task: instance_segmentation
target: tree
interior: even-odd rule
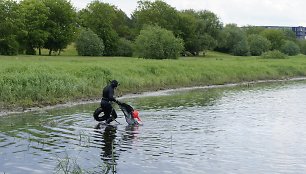
[[[183,39],[185,44],[185,51],[189,52],[187,53],[189,54],[193,53],[193,55],[197,54],[198,51],[196,50],[200,50],[200,49],[197,43],[196,43],[198,40],[195,35],[197,26],[197,21],[196,17],[193,12],[194,11],[190,12],[186,10],[179,13],[179,22],[178,26],[181,32],[180,33],[179,37]]]
[[[299,43],[300,50],[302,54],[306,55],[306,40],[299,40],[298,44]]]
[[[104,47],[103,41],[98,37],[99,36],[89,29],[85,29],[81,31],[79,36],[76,41],[76,49],[78,53],[78,55],[85,56],[101,56],[103,55]]]
[[[248,36],[248,41],[250,48],[250,52],[252,56],[259,56],[263,53],[269,50],[270,50],[271,44],[269,40],[262,36],[258,34],[252,34]]]
[[[58,51],[58,54],[69,44],[74,40],[75,36],[74,34],[76,30],[76,12],[70,1],[66,0],[43,0],[47,8],[49,8],[50,12],[48,15],[48,20],[45,25],[45,31],[49,33],[47,40],[45,43],[45,48],[49,49],[49,55],[51,55],[52,51]]]
[[[248,56],[250,53],[250,48],[248,44],[248,42],[246,38],[243,38],[243,39],[238,42],[238,43],[233,46],[232,51],[233,55],[238,56]]]
[[[148,26],[140,32],[140,34],[135,41],[136,51],[136,52],[140,58],[141,57],[149,59],[174,59],[178,58],[179,55],[183,49],[183,42],[181,39],[175,38],[174,34],[170,31],[162,28],[158,26]]]
[[[249,36],[250,35],[256,34],[259,34],[265,30],[265,28],[263,27],[257,26],[253,26],[249,25],[241,28],[245,31],[244,32]]]
[[[215,14],[211,12],[206,10],[197,12],[193,10],[185,10],[180,13],[180,23],[179,27],[180,27],[181,35],[185,42],[185,47],[186,51],[187,51],[194,55],[198,55],[202,50],[205,55],[205,51],[209,50],[210,49],[214,49],[217,45],[217,39],[219,36],[222,25],[218,18]]]
[[[18,54],[19,46],[17,39],[18,39],[19,31],[23,29],[23,24],[20,19],[20,12],[18,6],[18,5],[15,1],[9,0],[4,0],[6,1],[1,0],[0,3],[0,54],[3,55],[14,55]]]
[[[146,0],[144,1],[138,1],[138,5],[137,9],[133,12],[132,17],[133,22],[134,20],[135,26],[138,30],[139,31],[146,25],[157,25],[161,27],[171,31],[177,36],[181,33],[180,32],[178,28],[179,20],[179,15],[177,10],[173,7],[163,1],[159,0],[152,2]]]
[[[271,43],[271,50],[280,50],[283,44],[284,44],[285,36],[284,32],[282,30],[272,29],[268,29],[264,30],[261,34],[263,36],[268,39]]]
[[[132,32],[133,27],[132,25],[132,21],[122,10],[118,9],[115,8],[116,17],[115,18],[112,22],[114,30],[115,30],[120,38],[124,38],[130,40],[131,40],[135,38]]]
[[[49,10],[43,2],[39,0],[24,0],[20,2],[20,4],[21,9],[23,18],[24,18],[25,30],[27,33],[26,38],[25,36],[26,52],[28,54],[35,54],[35,48],[39,48],[39,55],[41,55],[41,49],[44,45],[47,39],[49,34],[45,29],[45,25],[48,19],[49,11]]]
[[[300,49],[298,45],[295,42],[287,40],[281,48],[281,51],[286,54],[290,56],[292,56],[296,55],[300,53]]]
[[[207,10],[205,10],[197,12],[199,23],[198,27],[198,31],[201,33],[206,33],[213,37],[213,38],[217,38],[219,34],[221,29],[222,29],[222,25],[223,25],[217,16],[217,15],[212,12]]]
[[[98,1],[94,1],[91,3],[84,9],[79,12],[79,16],[81,23],[83,27],[89,28],[93,31],[102,39],[105,46],[104,56],[110,56],[115,55],[115,54],[117,50],[117,43],[119,38],[118,34],[115,29],[114,24],[114,23],[118,23],[118,18],[117,14],[123,14],[117,11],[119,11],[116,7],[111,5],[107,3],[103,3]]]
[[[120,38],[118,41],[118,46],[116,55],[118,56],[122,56],[129,57],[133,56],[133,50],[134,46],[132,42],[131,41],[124,38]]]
[[[228,53],[230,53],[235,54],[233,53],[237,51],[233,49],[237,49],[238,51],[238,49],[234,47],[237,46],[239,47],[243,45],[241,44],[247,43],[245,42],[246,38],[246,35],[244,31],[235,24],[227,24],[222,30],[219,38],[217,50]]]
[[[296,42],[297,41],[295,32],[291,31],[293,30],[288,29],[284,29],[283,31],[285,36],[285,40],[288,40]]]

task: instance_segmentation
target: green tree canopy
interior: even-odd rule
[[[117,33],[120,38],[124,38],[130,40],[134,39],[133,33],[132,32],[133,28],[132,21],[122,10],[115,8],[116,18],[112,21],[113,25],[113,27]]]
[[[118,41],[118,47],[116,55],[119,56],[129,57],[133,56],[133,52],[134,46],[133,42],[124,38],[120,38]]]
[[[20,13],[18,5],[15,1],[11,0],[0,0],[0,54],[5,55],[14,55],[18,54],[19,46],[18,41],[17,43],[18,36],[23,27],[23,26],[20,19]]]
[[[104,46],[102,39],[99,38],[99,36],[89,29],[83,29],[80,33],[80,34],[76,41],[76,48],[79,56],[103,56]]]
[[[48,20],[46,23],[45,31],[49,33],[48,36],[47,40],[45,43],[45,48],[49,49],[49,54],[50,56],[52,51],[60,51],[67,47],[67,45],[73,41],[75,37],[76,25],[76,12],[70,1],[66,0],[43,0],[47,8],[49,9]]]
[[[118,28],[123,22],[118,19],[123,18],[122,16],[122,12],[119,10],[114,6],[107,3],[103,3],[98,1],[94,1],[91,3],[84,9],[79,12],[79,17],[81,21],[81,25],[87,28],[89,28],[93,31],[103,40],[105,47],[104,55],[109,56],[115,55],[115,54],[117,50],[117,44],[119,37],[117,32],[114,26],[114,23],[119,23]],[[120,34],[124,35],[124,31]],[[119,28],[118,31],[120,30]]]
[[[242,28],[244,31],[248,36],[251,35],[255,34],[259,34],[265,30],[265,28],[260,26],[253,26],[250,25],[246,26],[242,27]]]
[[[231,52],[232,52],[233,55],[238,56],[248,56],[250,53],[250,48],[247,40],[245,36],[244,38],[234,45]]]
[[[233,53],[234,48],[238,43],[241,44],[245,43],[244,40],[246,39],[246,35],[244,31],[235,24],[227,24],[223,29],[219,38],[220,39],[219,42],[217,50],[228,53]]]
[[[271,42],[267,39],[264,37],[258,34],[252,34],[248,36],[248,40],[250,48],[250,52],[252,56],[259,56],[263,53],[269,50],[270,50],[271,44]]]
[[[159,0],[157,0],[153,2],[145,0],[146,1],[138,1],[138,5],[137,9],[133,12],[132,17],[133,22],[134,20],[135,26],[138,30],[139,31],[146,25],[157,25],[168,30],[173,31],[173,32],[177,37],[180,33],[180,32],[178,28],[179,22],[179,15],[177,10],[173,7],[163,1]]]
[[[296,55],[300,53],[300,49],[298,45],[294,42],[289,40],[286,40],[284,44],[281,48],[281,51],[286,54],[290,56],[292,56]]]
[[[47,39],[49,34],[45,29],[45,25],[48,19],[49,13],[49,8],[42,2],[44,1],[36,0],[24,0],[20,2],[21,12],[22,10],[22,15],[24,19],[25,30],[27,33],[25,40],[26,49],[26,53],[29,54],[35,54],[35,48],[39,48],[39,55],[41,55],[41,51],[40,50],[44,45]]]
[[[280,50],[280,49],[284,43],[285,39],[285,35],[283,30],[273,29],[268,29],[264,30],[261,34],[263,36],[268,39],[271,43],[271,50]]]
[[[305,55],[306,55],[306,40],[299,40],[298,42],[300,49],[301,53]]]
[[[291,31],[293,30],[288,29],[284,29],[283,31],[285,36],[285,40],[288,40],[296,42],[297,41],[295,32]]]
[[[213,49],[217,46],[217,39],[219,36],[222,26],[222,24],[214,13],[206,10],[197,12],[193,10],[187,10],[180,12],[180,25],[179,25],[181,33],[181,37],[184,39],[186,52],[187,51],[194,55],[198,55],[202,50],[204,54],[206,50]]]
[[[149,59],[173,59],[178,58],[179,55],[183,49],[183,42],[181,39],[175,38],[174,34],[170,31],[162,28],[158,26],[147,26],[146,28],[141,31],[135,42],[136,46],[136,52],[139,57],[141,57]]]

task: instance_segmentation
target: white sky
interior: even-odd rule
[[[224,24],[233,23],[238,24],[238,26],[251,25],[268,26],[266,25],[289,26],[302,26],[306,27],[306,0],[165,0],[163,1],[179,10],[187,9],[202,10],[209,10],[215,13],[220,19]],[[116,6],[120,9],[124,11],[128,16],[136,9],[138,0],[101,0],[99,1],[109,3]],[[81,9],[86,7],[92,0],[71,0],[71,2],[77,9]]]

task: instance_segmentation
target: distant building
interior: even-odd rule
[[[295,34],[297,39],[306,39],[306,27],[301,26],[295,27],[279,26],[263,26],[264,28],[271,29],[280,29],[284,30],[285,29],[292,30]]]
[[[293,30],[296,34],[296,37],[299,39],[306,39],[306,27],[298,26],[300,27],[292,27],[292,32]]]

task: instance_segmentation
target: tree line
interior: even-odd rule
[[[306,54],[306,42],[303,40],[296,40],[294,31],[284,30],[266,29],[262,27],[251,26],[239,27],[234,24],[223,25],[217,15],[210,11],[206,10],[197,11],[189,9],[179,11],[163,1],[157,0],[153,2],[144,0],[138,2],[138,5],[129,18],[122,10],[111,4],[98,1],[94,1],[90,3],[84,8],[78,11],[73,6],[69,0],[22,0],[19,2],[12,0],[0,0],[0,54],[5,55],[9,55],[26,54],[33,55],[37,54],[41,55],[41,49],[49,49],[49,56],[53,51],[59,54],[70,44],[75,41],[77,50],[79,55],[88,56],[130,56],[135,55],[146,58],[155,58],[159,59],[170,58],[176,58],[180,55],[192,56],[196,56],[201,54],[205,55],[207,50],[215,50],[239,56],[259,55],[270,50],[277,50],[289,55],[295,55],[301,53]]]

